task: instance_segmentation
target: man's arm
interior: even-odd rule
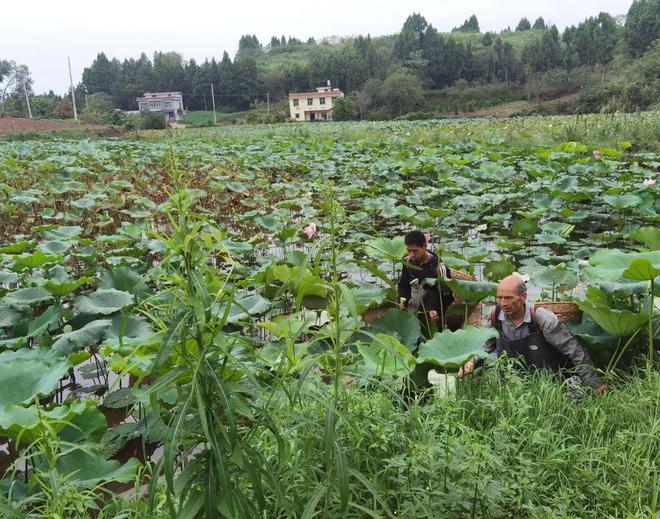
[[[577,373],[583,383],[590,386],[595,389],[605,386],[604,382],[598,375],[592,360],[588,353],[578,342],[567,329],[559,320],[556,315],[548,310],[540,308],[536,310],[536,319],[546,341],[553,347],[563,354],[570,358],[574,365]]]
[[[398,284],[397,291],[398,295],[397,299],[397,303],[400,303],[401,298],[405,298],[405,306],[409,302],[411,297],[410,274],[408,267],[404,265],[401,274]]]

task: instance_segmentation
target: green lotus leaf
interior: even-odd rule
[[[534,272],[531,276],[531,280],[534,285],[540,288],[549,289],[556,289],[569,290],[575,288],[577,284],[577,275],[575,272],[558,268],[545,268]]]
[[[60,307],[56,305],[53,305],[40,315],[31,321],[28,328],[28,337],[37,337],[46,334],[59,327],[59,325],[61,314]]]
[[[643,200],[638,196],[633,194],[624,194],[622,195],[606,195],[602,198],[607,204],[612,206],[618,209],[626,209],[638,206]]]
[[[106,319],[104,320],[96,320],[89,323],[77,330],[62,334],[55,342],[52,346],[52,349],[65,355],[69,355],[70,353],[96,344],[101,340],[112,321]]]
[[[96,407],[90,405],[80,414],[74,416],[60,432],[60,436],[61,440],[69,443],[69,444],[94,443],[100,442],[108,427],[107,421],[105,415]]]
[[[484,269],[484,276],[489,279],[498,281],[512,274],[515,270],[515,266],[509,261],[505,259],[500,260],[496,260],[486,263]]]
[[[2,301],[12,309],[19,310],[25,309],[31,306],[51,301],[52,297],[43,287],[29,287],[27,288],[18,289],[6,295]]]
[[[83,228],[79,226],[60,226],[58,227],[50,228],[42,232],[43,236],[47,239],[52,240],[67,240],[72,239],[76,237],[83,232]]]
[[[46,254],[40,250],[32,254],[18,256],[14,258],[14,267],[33,269],[38,268],[50,263],[57,263],[64,258],[60,255],[56,255]]]
[[[658,267],[654,266],[650,260],[645,258],[634,258],[631,262],[628,268],[623,273],[623,277],[638,280],[652,280],[659,276],[660,276],[660,262],[658,262]]]
[[[85,284],[91,283],[95,281],[95,278],[89,277],[80,277],[82,278],[70,279],[66,279],[62,281],[50,279],[43,286],[50,294],[56,297],[63,297],[73,292]]]
[[[357,311],[360,315],[369,308],[383,304],[384,301],[389,291],[389,288],[375,285],[361,285],[351,289],[356,306]]]
[[[302,333],[307,330],[309,326],[313,324],[315,320],[311,318],[300,318],[298,313],[291,315],[280,315],[269,321],[262,323],[258,323],[258,326],[264,328],[274,335],[281,338],[296,338]]]
[[[129,267],[125,266],[105,271],[101,274],[99,288],[104,290],[115,289],[124,292],[129,293],[138,298],[144,297],[147,293],[147,287],[143,276]]]
[[[105,331],[105,339],[102,343],[114,346],[120,346],[120,336],[122,344],[129,345],[150,344],[159,339],[151,325],[143,318],[131,315],[123,317],[120,313],[110,318],[111,324]]]
[[[74,448],[59,456],[55,465],[56,470],[61,474],[66,475],[68,483],[75,483],[77,487],[89,488],[96,487],[99,483],[112,481],[121,482],[132,482],[140,465],[137,459],[132,458],[123,464],[116,460],[107,460],[99,454],[88,448]]]
[[[282,222],[275,218],[269,215],[260,215],[254,218],[255,223],[271,231],[278,231],[282,230],[283,226]]]
[[[398,236],[391,239],[380,237],[368,243],[365,251],[367,255],[375,259],[396,261],[400,261],[407,252],[403,236]]]
[[[653,269],[660,269],[660,251],[656,251],[637,253],[628,253],[615,249],[599,249],[589,260],[591,267],[587,269],[588,276],[605,281],[617,281],[621,279],[626,271],[632,264],[633,260],[640,259],[649,261]],[[637,264],[641,268],[649,268],[647,264]],[[632,270],[628,273],[632,275],[637,275],[636,270]],[[650,274],[652,269],[645,273]],[[644,273],[643,269],[639,274]]]
[[[637,282],[630,280],[626,280],[625,278],[618,282],[601,282],[597,283],[598,287],[605,293],[609,295],[614,295],[621,298],[626,298],[635,294],[643,294],[647,292],[648,288],[648,283],[643,281]]]
[[[484,350],[484,345],[489,339],[498,337],[498,332],[491,328],[479,328],[471,326],[453,332],[446,330],[434,335],[432,339],[421,345],[418,352],[417,360],[419,364],[428,362],[448,369],[457,369],[476,356],[484,359],[488,355]]]
[[[413,370],[416,364],[415,359],[408,348],[399,342],[396,337],[384,334],[377,334],[374,338],[370,345],[358,344],[358,350],[363,358],[365,366],[370,373],[377,375],[383,375],[399,377],[409,375]]]
[[[649,316],[645,313],[636,313],[626,310],[611,309],[607,305],[607,299],[604,293],[599,289],[595,287],[591,287],[587,292],[587,298],[576,302],[582,311],[589,315],[600,327],[608,333],[616,337],[623,337],[631,335],[646,324]]]
[[[421,328],[420,323],[415,315],[407,311],[392,308],[387,310],[384,314],[374,321],[371,327],[374,333],[379,333],[387,335],[393,335],[399,338],[402,343],[411,351],[415,350],[417,346],[417,342],[421,335]]]
[[[242,294],[236,296],[232,302],[227,319],[228,324],[246,320],[253,316],[262,314],[268,311],[271,306],[271,302],[265,298],[258,294]],[[213,313],[219,317],[223,316],[227,307],[227,303],[222,303],[214,308]]]
[[[566,243],[566,238],[560,235],[544,233],[534,235],[537,241],[541,243],[548,244],[559,244]]]
[[[569,330],[579,341],[588,346],[590,350],[612,350],[616,348],[618,340],[617,338],[607,333],[590,318],[585,317],[579,324],[576,320],[567,321],[565,324]]]
[[[0,270],[0,284],[7,284],[18,283],[19,279],[19,276],[14,272]]]
[[[59,432],[77,416],[83,413],[91,406],[95,405],[94,401],[89,400],[74,402],[70,404],[62,404],[50,409],[35,406],[25,407],[17,405],[0,406],[0,435],[15,440],[20,439],[21,445],[27,445],[39,438],[43,438],[47,427],[49,432]]]
[[[22,404],[30,402],[38,395],[48,395],[57,388],[60,380],[68,373],[69,365],[65,357],[58,356],[52,351],[37,348],[33,349],[24,348],[16,351],[5,351],[0,354],[0,379],[3,383],[3,389],[0,393],[0,409],[10,405]]]
[[[100,289],[86,296],[80,296],[75,299],[74,306],[77,312],[81,313],[107,315],[114,313],[129,305],[133,302],[133,295],[127,292],[114,289]]]
[[[512,234],[515,236],[531,236],[535,234],[538,229],[538,224],[536,219],[523,219],[517,221],[512,224]]]
[[[411,218],[417,214],[416,210],[407,206],[401,205],[399,205],[394,208],[394,213],[397,215],[407,219]]]
[[[454,295],[469,303],[477,302],[489,296],[495,296],[497,288],[497,283],[487,282],[481,282],[453,279],[440,279],[440,283],[451,290]]]
[[[16,242],[10,243],[0,246],[0,254],[20,254],[31,248],[35,245],[36,241],[20,241]]]
[[[73,241],[55,240],[49,240],[40,243],[37,247],[37,249],[47,254],[57,255],[65,253],[73,246],[77,243]]]
[[[19,322],[23,318],[23,314],[20,312],[1,302],[0,303],[0,328],[8,328],[13,326]]]
[[[642,242],[651,250],[656,251],[660,249],[660,229],[656,227],[641,227],[634,232],[629,234],[628,237]]]

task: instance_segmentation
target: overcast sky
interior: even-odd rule
[[[151,58],[154,51],[176,51],[199,62],[208,57],[220,58],[226,49],[233,58],[241,34],[255,34],[264,45],[275,35],[293,36],[304,41],[312,35],[318,40],[325,36],[384,35],[398,32],[409,13],[419,12],[440,31],[448,31],[476,13],[482,31],[498,31],[510,25],[513,29],[523,15],[533,22],[539,16],[562,29],[604,11],[614,16],[626,14],[633,0],[559,0],[549,1],[503,0],[408,0],[347,0],[284,2],[279,1],[132,0],[95,1],[83,0],[24,0],[0,3],[0,59],[12,60],[30,67],[36,94],[51,90],[61,94],[68,88],[67,55],[71,58],[74,84],[79,82],[84,68],[90,65],[99,51],[120,59],[139,56],[143,51]]]

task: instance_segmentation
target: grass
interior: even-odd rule
[[[213,111],[190,111],[184,117],[181,123],[192,126],[212,126],[214,121]],[[250,109],[249,111],[233,112],[216,112],[216,118],[219,123],[223,122],[228,123],[245,122],[248,116],[256,111]]]

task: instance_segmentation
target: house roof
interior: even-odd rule
[[[139,102],[160,101],[177,100],[181,99],[177,96],[161,96],[157,97],[138,97],[137,100]]]
[[[299,99],[319,97],[339,97],[344,94],[339,90],[334,90],[330,91],[322,92],[317,92],[289,93],[289,99]]]

